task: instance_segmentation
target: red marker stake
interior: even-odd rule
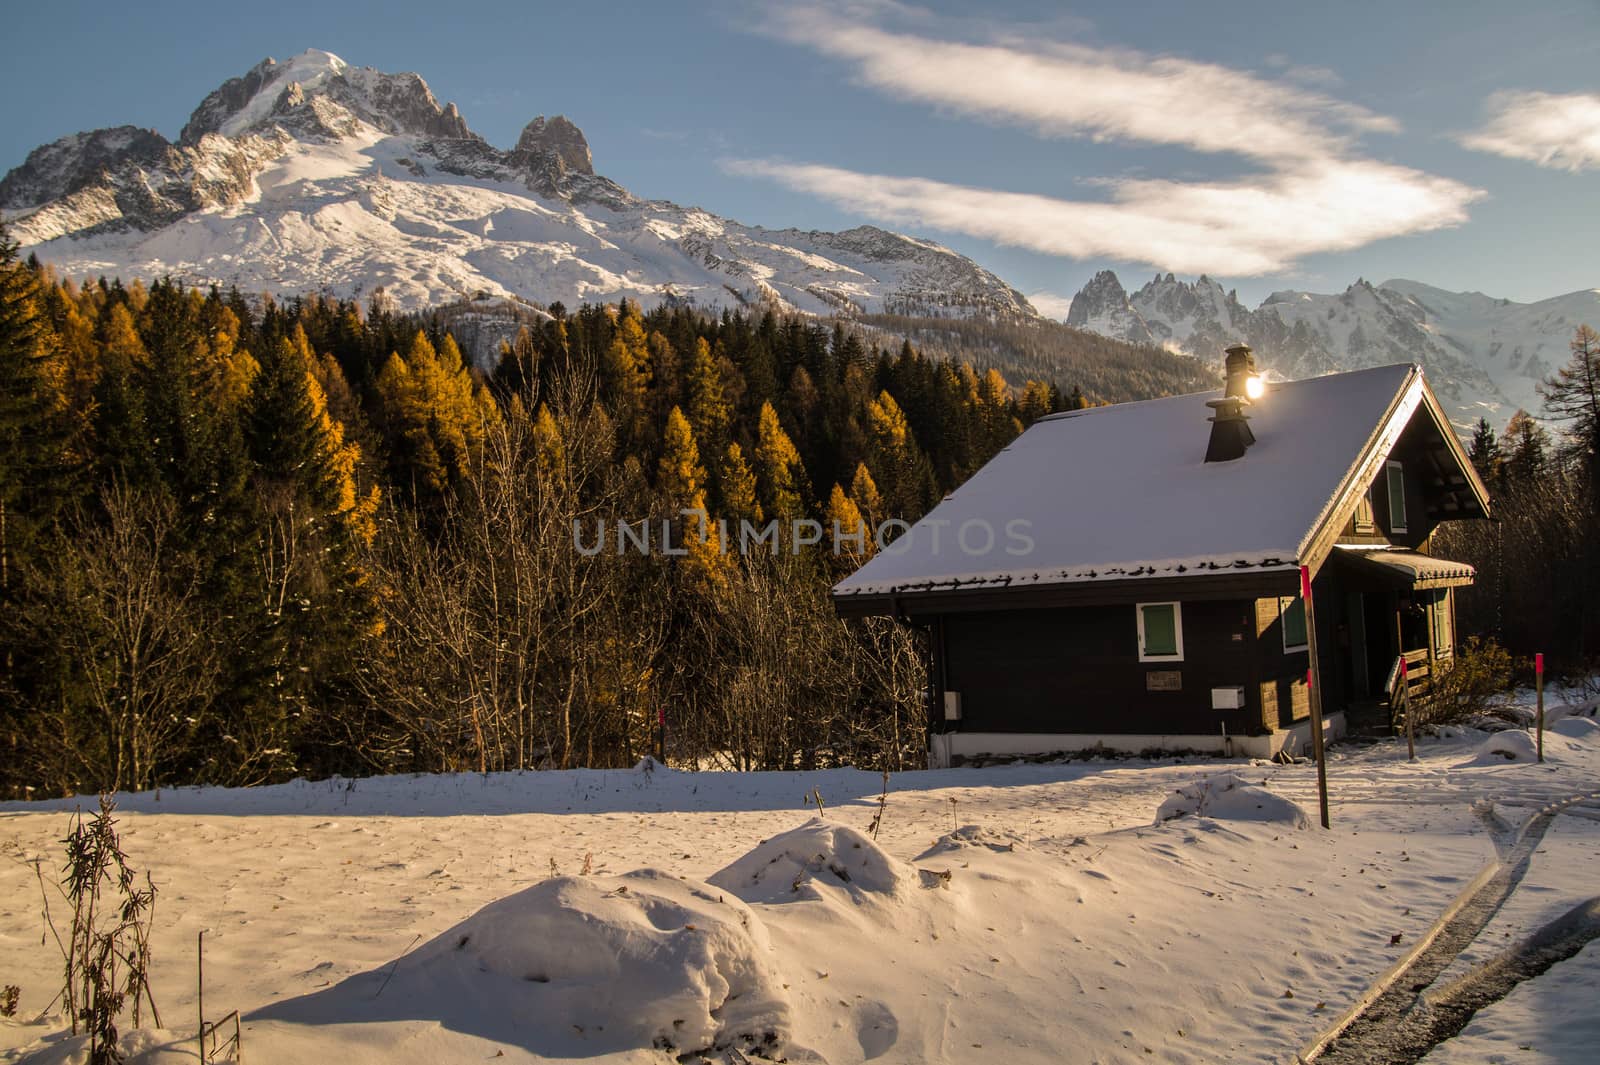
[[[1543,746],[1543,737],[1545,725],[1545,716],[1543,691],[1544,683],[1544,656],[1541,652],[1536,654],[1536,682],[1537,704],[1536,734],[1537,738],[1537,759],[1539,763],[1544,763]]]
[[[1312,584],[1308,566],[1301,567],[1301,586],[1308,640],[1308,657],[1307,680],[1310,707],[1313,749],[1317,767],[1320,817],[1322,826],[1326,829],[1330,827],[1327,790],[1326,765],[1321,695],[1316,672],[1318,661],[1317,634],[1312,595]]]

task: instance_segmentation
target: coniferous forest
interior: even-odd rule
[[[1005,378],[846,326],[791,316],[615,306],[553,307],[502,347],[492,373],[476,369],[434,317],[318,298],[279,302],[177,284],[63,281],[4,242],[0,281],[0,791],[34,795],[192,783],[247,784],[330,774],[624,765],[662,749],[673,763],[765,768],[842,763],[897,767],[921,760],[922,664],[916,636],[885,621],[837,621],[826,589],[874,548],[870,532],[842,552],[790,542],[796,518],[849,530],[918,517],[1041,414],[1092,401],[1071,385]],[[663,533],[678,552],[594,550],[597,529],[619,541],[618,524]],[[718,530],[779,521],[783,542],[740,555]],[[684,534],[684,510],[707,514],[700,536]]]

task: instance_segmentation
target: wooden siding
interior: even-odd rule
[[[1260,734],[1270,728],[1262,719],[1255,599],[1189,602],[1182,603],[1184,659],[1180,662],[1139,662],[1135,605],[1119,604],[1057,609],[954,614],[941,617],[943,663],[936,680],[941,693],[933,702],[941,707],[943,690],[961,692],[963,717],[954,728],[972,732],[1218,735],[1224,725],[1230,735]],[[1243,686],[1246,706],[1238,710],[1212,710],[1212,687]],[[1179,691],[1152,691],[1147,673],[1179,673]]]
[[[1310,653],[1306,650],[1284,652],[1278,597],[1257,599],[1254,604],[1260,666],[1259,691],[1263,721],[1268,728],[1285,728],[1308,717],[1310,712],[1309,691],[1304,680]]]

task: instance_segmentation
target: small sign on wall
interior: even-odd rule
[[[1178,670],[1154,670],[1146,672],[1146,689],[1153,692],[1162,691],[1181,691],[1182,672]]]

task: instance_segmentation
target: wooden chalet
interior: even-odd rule
[[[1315,645],[1326,738],[1343,734],[1349,713],[1379,708],[1398,695],[1401,658],[1414,678],[1444,666],[1455,649],[1453,588],[1472,583],[1472,567],[1432,555],[1429,538],[1441,521],[1488,517],[1489,497],[1419,366],[1396,365],[1283,383],[1262,383],[1248,347],[1229,348],[1226,388],[1216,392],[1059,413],[1041,419],[914,526],[832,590],[836,611],[843,616],[890,615],[928,631],[930,763],[937,766],[973,757],[1042,754],[1098,747],[1122,750],[1189,749],[1269,757],[1310,747],[1308,665]],[[1302,565],[1312,577],[1313,641],[1300,594]]]

